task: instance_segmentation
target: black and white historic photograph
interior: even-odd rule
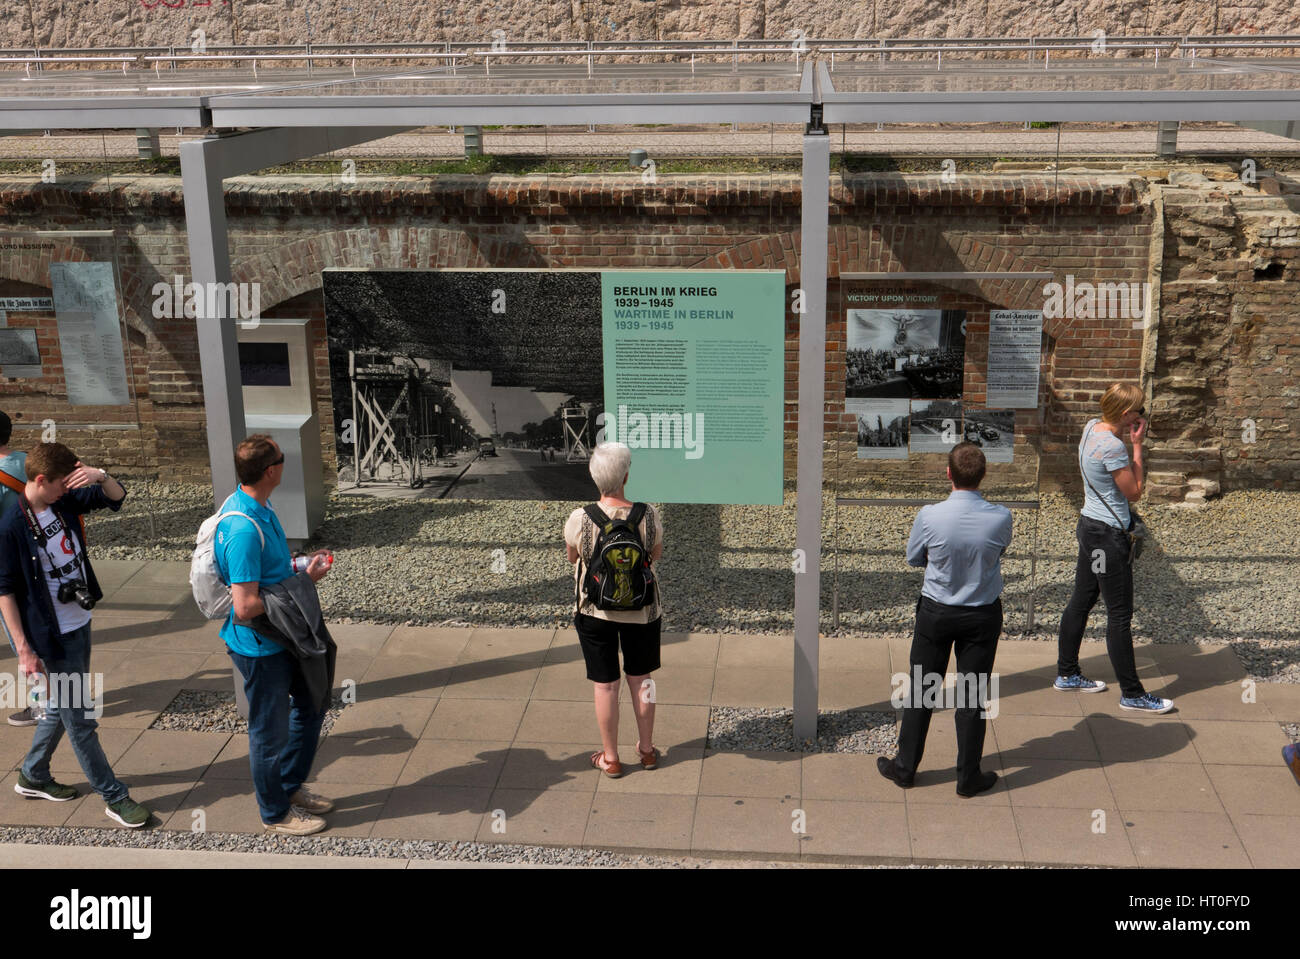
[[[857,455],[859,459],[906,459],[908,455],[909,429],[909,401],[905,399],[846,399],[846,411],[855,415],[857,422]]]
[[[35,329],[0,329],[0,366],[40,366],[41,362]]]
[[[846,373],[845,384],[846,397],[961,398],[964,378],[965,334],[963,328],[966,315],[962,310],[904,309],[852,309],[847,311]]]
[[[377,271],[342,269],[323,272],[335,421],[338,434],[340,493],[363,491],[373,495],[490,499],[589,500],[593,486],[586,468],[603,405],[603,359],[600,273],[592,271]]]
[[[960,441],[962,428],[962,406],[960,401],[943,399],[928,400],[912,400],[910,404],[911,427],[910,434],[910,449],[916,453],[946,453]]]
[[[981,446],[988,462],[993,463],[1011,463],[1013,459],[1013,451],[1015,411],[1011,409],[969,409],[965,410],[964,425],[964,439]]]

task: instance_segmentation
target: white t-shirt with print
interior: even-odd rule
[[[583,508],[572,511],[565,524],[564,535],[566,544],[579,550],[580,561],[574,564],[575,582],[581,590],[581,579],[585,577],[598,533],[596,526]],[[601,610],[594,606],[583,593],[581,606],[576,605],[576,611],[591,617],[630,624],[647,624],[661,617],[661,585],[656,575],[655,600],[640,610]],[[664,534],[662,520],[657,510],[647,503],[645,514],[638,528],[648,555],[652,555],[656,545],[662,543]],[[610,519],[627,519],[632,507],[606,508],[600,507]]]
[[[84,609],[76,602],[62,603],[57,599],[60,582],[68,582],[79,579],[85,581],[82,556],[75,539],[64,527],[61,518],[51,509],[47,508],[35,514],[38,522],[47,538],[43,549],[38,550],[61,634],[66,634],[82,627],[92,619],[92,612]]]

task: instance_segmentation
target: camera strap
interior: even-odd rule
[[[49,538],[46,534],[34,510],[24,494],[19,494],[20,509],[40,548],[50,566],[52,573],[58,582],[63,583],[65,573],[80,570],[81,562],[77,550],[77,544],[70,530],[59,515],[51,507],[51,512],[59,521],[64,533],[73,545],[73,556],[71,561],[62,568],[58,567],[48,550]]]

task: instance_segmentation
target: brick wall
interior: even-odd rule
[[[1138,175],[961,177],[951,184],[932,176],[864,174],[832,178],[826,416],[827,466],[850,488],[868,482],[881,462],[859,463],[849,454],[843,391],[844,304],[840,300],[842,274],[891,271],[1048,271],[1081,283],[1145,282],[1153,273],[1153,241],[1165,241],[1162,323],[1144,329],[1126,319],[1058,318],[1045,322],[1042,410],[1018,413],[1016,462],[1000,474],[1012,485],[1023,484],[1040,448],[1044,483],[1074,482],[1077,433],[1109,381],[1139,378],[1146,351],[1155,357],[1146,379],[1157,411],[1164,409],[1180,435],[1158,449],[1176,467],[1212,433],[1221,439],[1248,409],[1266,426],[1256,446],[1223,464],[1225,484],[1297,485],[1293,461],[1300,448],[1284,385],[1267,408],[1248,396],[1276,381],[1299,332],[1285,305],[1295,295],[1289,259],[1280,280],[1255,283],[1244,229],[1224,226],[1230,250],[1217,237],[1206,237],[1200,265],[1182,265],[1181,212],[1157,214],[1152,186]],[[310,317],[316,346],[316,389],[328,470],[333,467],[333,436],[320,271],[327,267],[397,268],[590,267],[782,269],[797,288],[801,181],[793,174],[761,176],[664,176],[647,185],[637,177],[395,177],[343,186],[328,177],[247,177],[226,182],[233,279],[260,282],[263,315]],[[103,465],[202,481],[209,477],[194,320],[153,318],[153,284],[189,274],[180,181],[152,176],[46,186],[25,177],[0,180],[0,230],[112,229],[133,359],[131,407],[75,409],[64,403],[56,333],[50,315],[10,314],[10,325],[36,324],[48,375],[39,382],[0,380],[0,406],[30,422],[130,425],[130,430],[61,429],[60,438],[99,457]],[[1042,281],[983,280],[941,284],[943,294],[968,311],[967,403],[979,405],[989,308],[1042,309]],[[0,250],[0,296],[47,295],[51,260],[90,256],[76,240],[46,236],[40,250]],[[1180,337],[1193,279],[1222,274],[1230,261],[1239,278],[1227,289],[1196,293],[1196,311],[1209,302],[1234,319],[1221,348],[1208,343],[1199,360]],[[786,476],[793,478],[798,315],[787,315]],[[1200,405],[1183,402],[1169,368],[1187,364],[1207,363]],[[929,456],[892,470],[932,470]]]

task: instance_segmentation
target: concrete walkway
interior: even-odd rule
[[[936,715],[918,785],[904,792],[878,776],[873,755],[706,751],[710,705],[789,707],[793,640],[783,636],[665,634],[663,669],[656,674],[661,768],[643,772],[634,762],[635,727],[625,691],[620,732],[627,775],[612,781],[591,768],[587,757],[599,747],[590,690],[573,630],[436,628],[342,625],[331,628],[340,647],[337,682],[356,682],[356,704],[346,707],[318,753],[314,787],[339,805],[324,835],[576,846],[676,855],[817,861],[1054,864],[1177,867],[1300,867],[1300,791],[1279,755],[1287,740],[1279,723],[1300,721],[1300,686],[1247,686],[1235,655],[1226,647],[1142,646],[1137,659],[1148,690],[1177,699],[1178,711],[1159,718],[1121,712],[1114,687],[1097,696],[1052,691],[1053,643],[1003,643],[998,652],[999,712],[990,724],[984,764],[1003,775],[991,793],[965,801],[954,794],[955,742],[949,713]],[[259,832],[243,734],[148,729],[181,689],[231,690],[231,667],[214,625],[201,620],[189,597],[187,564],[98,561],[95,567],[107,596],[96,612],[92,667],[107,684],[100,736],[115,770],[166,829],[190,831],[200,810],[208,832]],[[890,676],[906,669],[907,641],[823,640],[822,708],[889,710]],[[61,804],[21,799],[11,791],[32,730],[0,725],[0,759],[6,771],[0,797],[0,825],[114,828],[94,795]],[[66,743],[55,756],[54,775],[85,793],[88,787]],[[1085,673],[1111,679],[1102,644],[1088,643],[1082,657]],[[0,671],[17,671],[8,651]]]

